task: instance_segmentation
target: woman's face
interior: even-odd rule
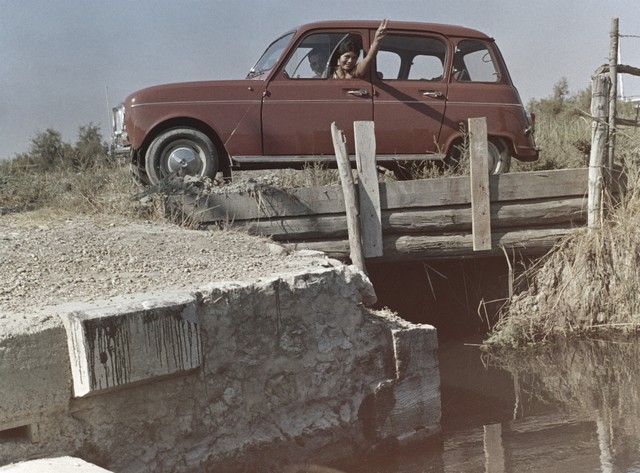
[[[340,68],[346,71],[351,71],[356,64],[358,57],[354,52],[347,51],[339,57],[338,64]]]

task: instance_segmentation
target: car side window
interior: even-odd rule
[[[290,57],[284,69],[285,75],[290,79],[320,79],[329,77],[332,72],[333,63],[331,59],[335,57],[338,45],[344,40],[349,37],[353,38],[354,34],[342,33],[316,33],[308,36],[303,39]]]
[[[376,70],[378,78],[386,80],[416,80],[439,81],[443,79],[443,75],[447,49],[445,43],[437,37],[389,34],[383,41],[376,60]]]
[[[500,79],[500,73],[490,50],[486,43],[476,40],[464,40],[459,43],[454,54],[452,75],[454,79],[460,82],[498,82]]]

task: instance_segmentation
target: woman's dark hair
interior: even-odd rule
[[[351,52],[359,56],[360,51],[360,47],[352,38],[347,38],[340,44],[338,50],[339,56],[348,52]]]

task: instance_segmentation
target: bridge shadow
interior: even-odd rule
[[[437,328],[439,340],[455,339],[475,335],[484,335],[497,319],[498,312],[505,302],[509,291],[509,266],[504,257],[485,257],[460,260],[438,260],[389,264],[368,265],[367,269],[378,298],[375,308],[380,309],[386,307],[398,313],[400,317],[411,322],[430,324]],[[524,267],[526,260],[520,266]]]

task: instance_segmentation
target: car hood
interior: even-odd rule
[[[241,80],[208,81],[173,83],[154,86],[136,91],[128,96],[125,103],[132,107],[149,104],[193,102],[219,100],[229,101],[246,97],[248,91],[255,95],[255,90],[264,88],[262,81],[242,79]]]

